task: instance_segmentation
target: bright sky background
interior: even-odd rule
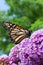
[[[0,0],[0,11],[6,11],[10,8],[9,7],[6,3],[5,0]]]

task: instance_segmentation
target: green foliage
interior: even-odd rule
[[[39,18],[39,19],[34,22],[36,23],[31,24],[31,26],[30,30],[34,31],[39,29],[43,29],[43,18]]]
[[[40,3],[40,2],[38,2],[38,0],[33,0],[31,1],[31,0],[22,0],[20,1],[20,0],[17,1],[17,0],[6,0],[9,6],[10,6],[10,10],[8,11],[9,12],[8,15],[12,15],[12,14],[15,14],[17,17],[23,17],[24,16],[28,17],[31,20],[32,23],[35,20],[39,17],[43,16],[43,4]],[[21,2],[22,1],[22,2]]]
[[[24,16],[24,17],[17,18],[13,18],[13,20],[12,20],[14,24],[16,24],[23,27],[27,29],[30,27],[31,23],[29,19],[30,18],[28,18]]]

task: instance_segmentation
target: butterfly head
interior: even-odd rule
[[[26,30],[25,31],[26,35],[29,36],[31,35],[31,31],[29,30],[30,31]]]

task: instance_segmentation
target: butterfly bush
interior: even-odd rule
[[[39,48],[36,44],[35,45],[32,41],[31,43],[29,38],[24,39],[21,43],[20,41],[20,44],[18,44],[11,49],[9,56],[10,61],[9,62],[10,64],[19,65],[43,65],[43,42],[40,46]]]
[[[5,57],[3,57],[3,59],[2,59],[2,57],[0,57],[1,60],[0,61],[1,63],[3,62],[6,62],[6,64],[3,65],[43,65],[43,29],[40,29],[40,30],[34,32],[34,33],[32,33],[32,35],[30,36],[30,38],[26,38],[21,41],[21,42],[13,47],[13,46],[10,52],[8,57],[5,56]],[[7,59],[6,61],[5,58]],[[3,61],[1,62],[1,61]],[[4,59],[4,60],[3,60]],[[2,64],[1,64],[2,65]]]

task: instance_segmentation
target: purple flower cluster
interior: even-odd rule
[[[31,42],[35,43],[40,44],[43,42],[43,29],[39,29],[41,30],[36,31],[30,36]]]
[[[43,29],[40,29],[40,30],[36,31],[30,36],[30,38],[26,38],[22,40],[20,43],[14,46],[11,50],[8,57],[6,57],[7,60],[7,62],[6,61],[5,58],[3,56],[4,60],[5,60],[6,64],[3,65],[43,65]],[[2,61],[3,60],[2,57],[0,57]],[[8,63],[7,63],[8,62]],[[2,65],[2,64],[1,65]]]
[[[0,65],[9,65],[9,59],[7,55],[1,55],[0,58]]]
[[[17,65],[43,65],[43,49],[42,48],[43,46],[38,47],[36,44],[32,43],[30,43],[28,38],[25,39],[19,44],[12,48],[10,53],[9,56],[10,62],[14,64],[15,63]]]

